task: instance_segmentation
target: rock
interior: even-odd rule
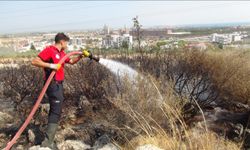
[[[111,143],[111,140],[108,135],[104,134],[105,135],[100,136],[94,144],[93,148],[91,149],[96,150],[119,150],[119,147],[118,147]]]
[[[57,143],[61,143],[66,139],[64,138],[72,135],[76,135],[77,134],[72,128],[68,127],[65,128],[65,129],[57,131],[55,139],[57,142]]]
[[[111,142],[110,138],[105,134],[101,136],[100,136],[94,144],[93,149],[96,150],[97,150],[103,147],[107,144]]]
[[[80,96],[79,102],[80,101],[82,101],[87,100],[88,102],[88,100],[86,96],[84,95]]]
[[[28,131],[28,136],[29,142],[34,143],[35,141],[35,136],[34,132],[30,129]]]
[[[13,121],[13,117],[10,115],[6,113],[2,112],[0,112],[0,128],[5,127],[7,123],[9,123]]]
[[[11,120],[14,118],[12,116],[6,113],[2,112],[0,112],[0,122],[8,120],[6,121]]]
[[[33,146],[28,149],[29,150],[52,150],[50,148],[37,146]]]
[[[5,147],[6,145],[6,141],[8,140],[7,136],[3,133],[0,133],[0,147]]]
[[[143,145],[136,148],[136,150],[164,150],[162,149],[161,149],[151,144],[145,144],[147,145]]]
[[[70,149],[75,150],[86,150],[91,148],[90,146],[80,141],[68,140],[65,141],[57,145],[60,150],[72,150]]]
[[[14,102],[12,99],[8,98],[3,98],[5,99],[0,99],[0,105],[1,103],[0,108],[0,110],[5,113],[10,114],[14,114],[15,113]]]
[[[86,108],[90,106],[91,104],[86,97],[87,96],[81,96],[79,102],[79,106],[82,108]]]
[[[120,148],[115,145],[111,143],[109,143],[105,145],[101,148],[96,149],[98,150],[120,150]]]
[[[75,122],[77,120],[76,113],[76,109],[72,109],[74,110],[69,110],[67,114],[68,118],[69,119],[71,120],[69,121]]]
[[[44,103],[46,104],[40,104],[40,108],[42,113],[44,113],[48,114],[50,109],[50,104],[48,103]]]
[[[18,145],[16,148],[16,150],[24,150],[24,147],[22,145]]]

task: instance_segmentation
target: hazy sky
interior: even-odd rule
[[[91,29],[100,28],[105,24],[115,28],[125,26],[130,27],[133,25],[132,18],[138,15],[142,25],[146,27],[158,25],[174,25],[197,24],[226,23],[229,22],[250,22],[250,1],[172,1],[39,1],[0,1],[0,17],[1,21],[0,26],[0,34],[9,33],[14,33],[23,32],[61,30],[61,31],[75,29]]]

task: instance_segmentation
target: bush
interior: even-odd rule
[[[72,98],[73,97],[77,98],[78,99],[83,95],[87,97],[89,99],[97,99],[104,98],[108,96],[114,95],[117,91],[116,83],[115,79],[117,79],[108,70],[99,64],[95,62],[80,62],[76,65],[72,66],[68,66],[66,67],[65,88],[65,94],[70,94]]]
[[[4,95],[12,99],[16,106],[16,107],[26,99],[35,100],[38,96],[38,94],[40,90],[43,85],[43,79],[42,81],[43,76],[41,69],[35,68],[23,62],[22,61],[18,67],[19,68],[5,68],[1,70],[1,77],[2,81],[4,84]]]

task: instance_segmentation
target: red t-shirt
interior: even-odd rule
[[[38,54],[38,58],[39,57],[44,61],[50,63],[58,64],[57,63],[67,54],[64,51],[64,50],[59,51],[55,46],[52,45],[45,48],[45,49]],[[63,81],[64,79],[64,63],[62,63],[62,65],[60,69],[56,72],[55,77],[54,75],[55,80],[59,81]],[[46,68],[44,68],[45,74],[44,78],[45,78],[46,81],[52,71],[52,69]],[[68,57],[65,62],[66,63],[68,63],[70,60]]]

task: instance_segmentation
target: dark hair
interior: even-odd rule
[[[57,35],[55,37],[55,43],[59,43],[61,40],[68,41],[71,39],[63,33],[57,33]]]

